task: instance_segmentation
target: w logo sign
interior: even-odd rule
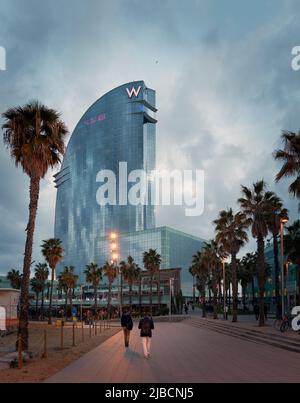
[[[130,91],[127,87],[126,90],[129,97],[130,98],[132,98],[133,94],[135,97],[139,97],[138,96],[141,90],[141,86],[139,86],[137,90],[133,87]]]

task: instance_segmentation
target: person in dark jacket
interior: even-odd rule
[[[149,313],[150,312],[146,312],[144,318],[140,320],[138,329],[139,328],[141,330],[140,335],[142,339],[143,350],[145,358],[149,358],[150,356],[151,345],[152,335],[152,330],[154,330],[154,323],[152,318]]]
[[[127,348],[129,347],[130,335],[131,330],[132,332],[133,327],[133,323],[132,318],[130,314],[127,310],[124,310],[123,314],[121,318],[121,325],[123,328],[124,337],[125,347]]]

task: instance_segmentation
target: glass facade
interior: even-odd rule
[[[107,260],[111,261],[111,252],[108,236],[113,230],[119,234],[119,261],[125,260],[130,254],[142,268],[143,253],[151,248],[162,254],[162,269],[181,268],[182,293],[187,296],[192,296],[192,278],[188,271],[192,257],[201,247],[203,240],[166,227],[155,228],[154,205],[119,205],[123,188],[119,179],[119,162],[127,162],[128,173],[134,170],[143,169],[147,174],[146,190],[150,201],[151,177],[150,172],[156,169],[156,98],[155,91],[148,88],[142,80],[123,85],[109,92],[93,104],[82,117],[76,127],[69,142],[61,170],[55,177],[57,192],[55,224],[55,237],[61,239],[64,249],[64,258],[58,268],[58,274],[65,265],[74,265],[81,284],[85,282],[83,271],[88,263],[95,262],[101,265]],[[116,205],[100,206],[97,201],[97,193],[101,184],[96,180],[100,170],[110,170],[116,174]]]
[[[100,184],[96,180],[98,172],[102,170],[112,170],[116,176],[116,195],[118,203],[121,187],[119,180],[119,162],[127,162],[128,172],[139,169],[143,169],[148,173],[155,168],[156,163],[155,158],[156,132],[154,115],[156,111],[155,104],[155,91],[147,88],[143,80],[123,85],[111,91],[102,97],[91,106],[80,120],[74,131],[67,148],[61,171],[55,177],[56,185],[58,189],[57,195],[55,225],[55,237],[61,239],[65,250],[65,258],[59,269],[64,265],[73,264],[80,273],[88,262],[100,260],[97,244],[99,238],[105,236],[112,230],[122,232],[139,231],[155,227],[154,206],[111,205],[101,206],[97,203],[96,197]],[[151,191],[149,182],[148,191]]]

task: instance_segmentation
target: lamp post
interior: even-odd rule
[[[169,321],[171,321],[172,307],[172,290],[174,278],[170,278],[169,281],[169,286],[170,290],[169,295]]]
[[[284,273],[285,269],[284,260],[284,225],[288,222],[288,218],[281,218],[280,221],[280,229],[281,249],[281,284],[282,304],[282,318],[284,318],[285,312],[285,298],[284,294],[285,289],[284,284],[285,286],[285,277]]]
[[[224,258],[222,261],[223,275],[223,306],[224,316],[224,320],[227,320],[226,309],[226,277],[225,262]]]
[[[111,257],[112,258],[111,262],[116,265],[117,270],[118,284],[118,291],[119,311],[119,315],[120,317],[122,312],[121,295],[121,283],[120,278],[121,272],[120,274],[120,269],[117,264],[118,258],[119,257],[118,252],[118,242],[117,244],[118,239],[118,235],[116,232],[112,232],[109,237],[110,241]]]
[[[81,295],[81,311],[80,315],[81,319],[81,323],[83,320],[83,285],[80,285]]]

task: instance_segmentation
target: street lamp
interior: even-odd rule
[[[223,275],[223,306],[224,316],[224,320],[227,320],[226,311],[226,275],[225,264],[225,260],[223,259],[222,258]]]
[[[285,298],[284,293],[285,295],[284,278],[285,278],[284,273],[285,269],[284,260],[284,225],[289,222],[288,218],[281,218],[280,221],[280,229],[281,249],[281,281],[282,305],[282,318],[284,318],[285,312],[285,306],[284,308],[285,302]]]
[[[117,241],[118,239],[118,235],[116,232],[112,232],[109,234],[110,246],[111,256],[111,260],[112,264],[115,264],[117,268],[118,278],[118,290],[119,310],[119,315],[121,316],[122,311],[121,296],[121,292],[120,269],[117,264],[118,258],[119,258],[118,249],[118,245]]]
[[[172,291],[174,290],[172,290],[174,282],[174,278],[170,278],[169,281],[169,290],[170,288],[169,297],[169,321],[171,321],[172,307],[172,293],[173,295]]]

